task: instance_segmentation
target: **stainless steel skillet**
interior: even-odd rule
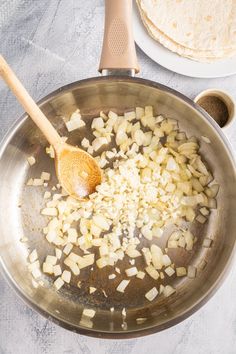
[[[50,277],[44,277],[45,286],[32,287],[32,279],[27,269],[27,260],[28,248],[32,249],[37,247],[41,262],[51,249],[41,232],[46,220],[39,214],[44,202],[42,189],[25,187],[25,182],[32,176],[38,176],[45,168],[54,174],[54,165],[45,153],[46,141],[27,116],[20,117],[2,142],[0,153],[0,228],[0,257],[2,270],[7,279],[25,301],[39,312],[59,324],[71,330],[93,336],[115,338],[133,337],[156,332],[173,325],[187,317],[203,305],[221,284],[229,269],[235,249],[235,240],[236,220],[234,216],[236,205],[236,182],[235,165],[229,144],[220,129],[211,118],[190,100],[177,92],[157,83],[124,75],[138,70],[131,33],[127,21],[131,12],[131,1],[123,0],[106,0],[106,31],[104,39],[104,49],[100,69],[112,75],[80,81],[64,87],[49,95],[40,102],[40,106],[62,135],[67,135],[62,116],[68,115],[79,107],[83,116],[88,121],[102,110],[106,111],[112,109],[122,112],[136,106],[153,105],[156,113],[177,118],[180,126],[189,136],[193,135],[200,139],[202,135],[209,137],[211,144],[202,144],[201,151],[221,187],[217,198],[218,208],[212,212],[209,222],[200,227],[193,224],[193,231],[198,238],[195,248],[191,254],[176,250],[172,256],[177,265],[194,264],[198,269],[196,279],[173,279],[173,284],[177,289],[176,294],[167,299],[158,298],[154,303],[147,302],[143,296],[150,284],[148,279],[142,281],[135,279],[129,292],[122,295],[115,291],[115,280],[112,286],[108,278],[108,270],[90,273],[85,271],[82,277],[82,286],[81,290],[74,286],[62,288],[58,293],[54,291]],[[96,309],[93,328],[79,322],[84,307]],[[71,143],[78,144],[85,135],[90,137],[90,131],[85,129],[73,133],[70,138]],[[99,291],[96,295],[88,295],[89,285],[105,289],[108,297]],[[214,237],[211,249],[203,249],[202,243],[205,236]],[[32,154],[36,156],[38,163],[29,169],[26,158]],[[123,324],[121,311],[125,306],[127,313],[127,329]],[[148,318],[143,324],[137,324],[136,318]],[[23,235],[30,240],[26,243],[19,242]],[[119,267],[125,269],[128,264],[120,263]],[[165,247],[166,237],[159,244]],[[55,175],[51,184],[57,184]],[[115,310],[112,314],[109,308],[114,306]]]

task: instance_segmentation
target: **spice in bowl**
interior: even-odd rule
[[[220,98],[216,96],[212,95],[208,95],[200,98],[197,102],[219,125],[220,127],[224,127],[226,124],[229,118],[229,113],[228,108],[224,101]]]

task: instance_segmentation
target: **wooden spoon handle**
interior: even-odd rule
[[[0,54],[0,75],[14,94],[20,103],[38,127],[42,132],[50,144],[54,146],[62,142],[61,138],[55,129],[44,114],[37,105],[22,84],[16,76],[3,57]]]

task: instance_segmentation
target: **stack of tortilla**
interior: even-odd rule
[[[147,30],[152,37],[168,49],[182,56],[198,61],[209,62],[229,57],[236,55],[236,0],[137,0],[138,6],[142,20]]]

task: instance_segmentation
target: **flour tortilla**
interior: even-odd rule
[[[236,49],[226,51],[222,50],[217,52],[211,51],[198,51],[188,48],[182,46],[173,41],[162,33],[153,25],[151,21],[148,20],[144,13],[140,11],[141,18],[147,30],[152,37],[170,50],[180,55],[196,61],[207,62],[211,62],[235,55],[236,53]]]
[[[142,20],[150,35],[164,46],[180,55],[196,60],[209,62],[232,56],[236,54],[236,0],[223,0],[225,1],[212,0],[137,0]],[[217,17],[209,14],[213,3],[217,6]],[[219,21],[219,17],[227,19],[228,23],[224,25],[223,20],[215,25],[215,20]],[[223,2],[228,10],[224,10],[221,17],[218,13],[222,7]],[[183,5],[187,5],[185,11]],[[193,11],[189,12],[191,6]],[[192,16],[187,16],[188,12]],[[200,10],[204,10],[202,14]],[[171,26],[174,22],[175,26]],[[203,28],[201,31],[201,24]],[[215,8],[213,13],[216,12]]]

